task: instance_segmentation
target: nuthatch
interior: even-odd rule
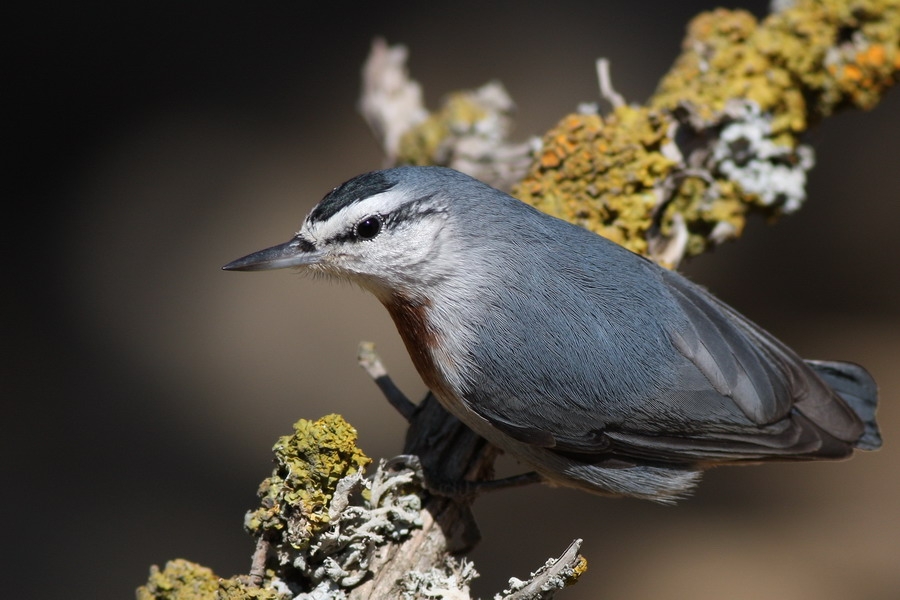
[[[335,188],[308,214],[299,232],[286,243],[248,255],[223,267],[227,270],[263,270],[290,267],[354,282],[373,293],[387,308],[421,377],[447,410],[484,438],[534,468],[548,482],[603,494],[671,501],[692,490],[703,469],[719,465],[791,460],[840,459],[857,449],[874,450],[882,445],[875,419],[877,392],[874,380],[862,367],[850,363],[803,360],[774,337],[690,281],[594,233],[542,213],[512,197],[454,170],[436,167],[402,167],[360,175]]]

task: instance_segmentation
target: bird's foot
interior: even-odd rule
[[[385,464],[386,470],[400,471],[406,469],[411,470],[421,482],[424,489],[435,495],[449,498],[456,501],[471,501],[478,495],[482,493],[537,483],[544,480],[537,472],[529,472],[499,479],[478,481],[442,479],[426,473],[421,461],[417,455],[403,454],[388,460]]]

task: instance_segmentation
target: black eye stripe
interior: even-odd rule
[[[402,227],[404,223],[414,220],[441,214],[446,212],[445,208],[429,205],[429,201],[434,195],[425,195],[419,199],[396,208],[385,214],[377,213],[372,213],[360,219],[356,223],[336,234],[319,242],[325,245],[372,240],[384,231]]]

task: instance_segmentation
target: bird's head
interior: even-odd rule
[[[457,198],[449,192],[474,185],[491,189],[462,174],[442,168],[402,167],[364,174],[347,181],[327,194],[311,211],[294,237],[287,242],[256,252],[225,265],[224,270],[256,271],[293,267],[303,272],[328,276],[357,283],[383,300],[397,293],[412,298],[427,294],[427,286],[445,279],[460,268],[457,253],[459,245],[452,243],[450,215],[461,208],[453,205]]]

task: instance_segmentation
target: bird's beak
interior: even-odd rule
[[[305,266],[317,263],[321,259],[321,254],[312,243],[298,237],[294,237],[288,242],[258,251],[233,261],[222,267],[223,270],[246,271],[256,271]]]

